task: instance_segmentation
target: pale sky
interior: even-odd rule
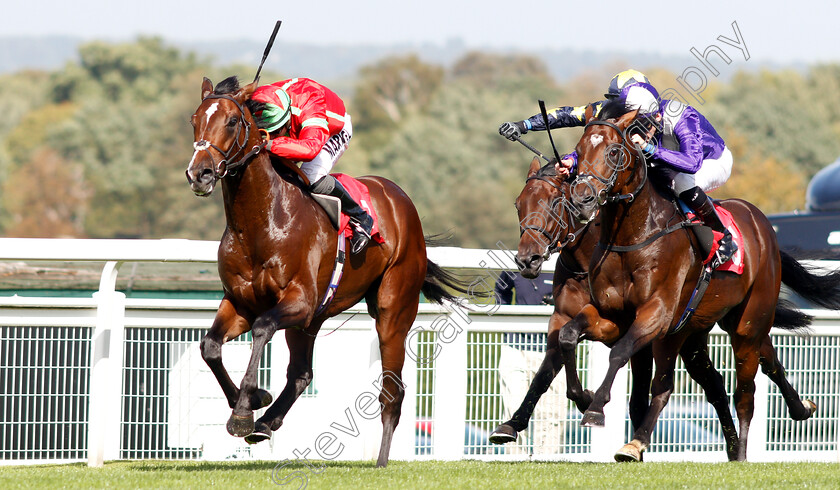
[[[312,0],[247,2],[236,0],[132,0],[10,0],[2,6],[0,36],[74,35],[89,39],[126,40],[142,34],[157,35],[172,41],[251,39],[266,42],[276,19],[284,20],[278,39],[318,45],[351,44],[440,44],[459,37],[470,48],[492,47],[538,50],[545,47],[603,51],[642,52],[688,56],[692,47],[702,52],[712,43],[721,46],[718,36],[737,39],[731,23],[736,21],[751,59],[781,63],[799,62],[840,61],[840,2],[804,0],[724,1],[598,1],[436,0]],[[739,53],[729,48],[730,55]]]

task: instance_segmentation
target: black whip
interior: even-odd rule
[[[266,47],[261,61],[258,69],[255,76],[254,82],[258,81],[260,74],[262,68],[272,47],[282,22],[281,20],[278,20],[269,39]]]
[[[560,157],[557,150],[550,131],[548,117],[544,100],[538,100],[538,102],[544,122],[555,157],[558,163],[560,161]]]

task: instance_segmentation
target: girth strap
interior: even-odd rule
[[[710,266],[706,265],[702,270],[698,281],[686,307],[677,323],[673,328],[669,330],[668,335],[676,334],[678,332],[686,325],[693,315],[696,309],[703,297],[712,277],[712,270]]]
[[[342,231],[338,231],[337,250],[333,273],[323,299],[315,313],[314,317],[317,317],[324,312],[335,297],[336,291],[342,277],[346,255],[345,250],[345,238]]]

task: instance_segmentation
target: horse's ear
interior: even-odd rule
[[[539,157],[534,157],[530,165],[527,177],[531,177],[537,173],[541,167],[541,162]]]
[[[595,105],[593,104],[588,104],[585,110],[584,117],[584,121],[588,124],[591,120],[595,118],[596,114],[595,113]]]
[[[622,116],[616,121],[616,125],[621,128],[624,129],[630,126],[630,125],[637,117],[639,113],[639,109],[636,109],[627,113]]]
[[[203,79],[202,86],[202,93],[201,97],[203,101],[208,95],[209,95],[213,92],[213,88],[214,88],[212,83],[208,78],[204,77]]]
[[[258,86],[258,82],[255,81],[243,87],[238,91],[234,97],[236,99],[241,103],[243,103],[248,100],[249,100],[251,96],[255,91]]]

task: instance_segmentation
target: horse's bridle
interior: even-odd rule
[[[520,238],[529,230],[538,232],[548,239],[548,246],[542,257],[547,260],[551,254],[576,241],[578,235],[586,229],[591,221],[586,222],[584,226],[579,229],[567,234],[561,243],[558,238],[565,227],[558,225],[554,234],[550,234],[542,227],[532,225],[520,226]],[[562,193],[563,189],[554,182],[540,175],[534,175],[526,179],[526,184],[530,181],[535,180],[539,180],[547,183]],[[556,210],[558,205],[563,198],[561,196],[552,200],[548,209],[557,215]],[[575,209],[577,215],[576,217],[580,219],[582,215]]]
[[[225,178],[228,175],[236,175],[236,169],[247,164],[250,159],[261,151],[266,146],[266,140],[264,139],[261,144],[254,145],[250,151],[246,153],[239,159],[229,163],[229,161],[245,150],[245,147],[250,137],[251,123],[246,120],[244,107],[234,98],[225,94],[210,94],[201,101],[212,99],[225,99],[234,103],[240,112],[241,116],[236,128],[236,132],[233,143],[226,152],[214,144],[206,140],[201,140],[194,142],[193,146],[196,151],[207,151],[213,164],[214,178],[217,180]],[[216,163],[215,159],[208,149],[213,148],[222,155],[222,160]],[[240,137],[243,126],[245,130],[244,139],[240,144]]]
[[[577,179],[581,179],[585,184],[594,189],[588,182],[588,180],[595,179],[605,185],[605,188],[596,193],[597,205],[602,206],[608,203],[614,203],[625,199],[629,202],[633,202],[646,183],[648,176],[646,160],[644,154],[640,148],[634,146],[633,148],[639,157],[636,162],[641,161],[643,166],[643,176],[638,185],[630,194],[609,194],[615,185],[619,173],[615,169],[609,179],[605,179],[598,175],[588,174],[579,174]],[[609,127],[621,134],[622,140],[621,148],[629,150],[625,138],[624,131],[615,124],[611,122],[603,120],[593,120],[586,124],[584,131],[591,126],[597,125],[601,125]]]

